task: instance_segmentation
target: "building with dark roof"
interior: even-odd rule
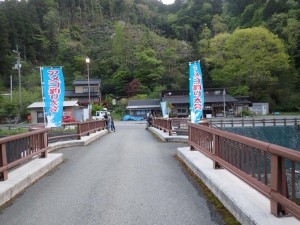
[[[250,96],[234,96],[234,98],[238,100],[235,104],[235,109],[236,115],[242,115],[242,111],[247,110],[249,110],[253,103],[249,100],[248,101],[249,97]]]
[[[188,117],[190,113],[190,107],[189,90],[165,90],[161,92],[161,99],[143,100],[130,100],[127,109],[129,114],[132,115],[142,114],[145,115],[152,110],[154,113],[161,115],[160,101],[164,101],[172,105],[170,117]],[[248,100],[246,96],[241,98],[241,96],[237,99],[227,94],[223,88],[208,88],[203,92],[205,93],[204,100],[204,108],[203,112],[204,118],[219,117],[224,117],[224,103],[225,105],[225,116],[227,112],[233,112],[233,116],[238,115],[239,111],[246,110],[250,107],[252,103]]]
[[[90,79],[88,84],[88,80],[76,80],[73,82],[74,88],[74,90],[66,90],[65,93],[65,99],[68,100],[76,100],[81,105],[87,105],[89,101],[89,95],[90,97],[90,102],[93,103],[100,103],[101,101],[101,80],[99,79]]]
[[[142,99],[140,100],[130,100],[128,101],[128,105],[126,108],[127,114],[134,116],[146,118],[148,113],[151,113],[156,116],[161,116],[161,110],[160,103],[160,99]]]
[[[225,111],[228,111],[229,109],[233,109],[235,104],[238,100],[224,92],[224,96],[223,93],[224,89],[220,88],[208,88],[203,92],[205,93],[204,100],[204,112],[203,110],[204,117],[213,117],[224,116],[224,102],[225,104]],[[162,100],[171,103],[173,107],[172,112],[173,116],[178,117],[186,117],[190,114],[189,109],[190,105],[189,104],[189,90],[166,90],[162,92]]]

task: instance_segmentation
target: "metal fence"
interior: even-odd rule
[[[13,135],[8,137],[0,138],[0,180],[8,180],[8,173],[9,169],[13,168],[38,156],[43,158],[47,156],[48,147],[48,143],[58,141],[75,139],[79,139],[84,136],[89,135],[94,132],[102,130],[106,128],[105,120],[96,120],[92,121],[73,123],[67,123],[63,124],[61,128],[50,128],[38,127],[32,128],[30,132],[16,135]]]
[[[227,127],[241,127],[268,126],[286,126],[299,125],[300,123],[300,119],[298,118],[235,118],[233,119],[222,119],[218,120],[216,119],[212,119],[208,120],[211,127],[218,127],[222,128]]]
[[[169,119],[163,118],[154,118],[153,121],[153,126],[168,133],[170,135],[188,135],[188,128],[187,124],[188,120],[187,118],[167,118]]]
[[[17,135],[14,135],[0,139],[0,180],[6,180],[8,177],[8,170],[26,161],[30,160],[35,156],[39,155],[43,158],[47,156],[48,144],[47,129],[43,129]]]
[[[107,127],[106,126],[105,120],[90,120],[92,121],[80,122],[69,123],[65,123],[59,128],[49,128],[48,131],[49,138],[49,142],[53,142],[71,140],[81,139],[81,137],[89,135],[94,132],[98,131],[103,130]]]
[[[287,126],[300,125],[300,118],[240,118],[235,118],[233,119],[211,119],[201,120],[200,124],[208,123],[210,127],[224,128],[227,127],[254,127],[277,126]],[[188,128],[187,124],[190,120],[187,118],[153,118],[153,126],[159,129],[169,133],[169,135],[188,135]]]
[[[271,211],[276,216],[291,214],[300,219],[300,153],[297,151],[242,136],[211,127],[204,126],[188,123],[189,129],[189,138],[188,142],[192,149],[199,150],[213,160],[214,164],[214,168],[225,168],[239,177],[266,196],[270,199]]]

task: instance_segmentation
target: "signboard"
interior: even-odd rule
[[[64,95],[65,91],[64,79],[63,75],[62,68],[42,68],[42,77],[44,86],[43,87],[43,91],[45,107],[45,115],[47,119],[47,122],[46,127],[61,127],[63,112]]]
[[[196,61],[198,62],[189,63],[190,85],[190,89],[189,87],[190,93],[190,112],[191,122],[194,123],[199,123],[201,118],[203,117],[204,101],[204,92],[202,76],[200,61]]]

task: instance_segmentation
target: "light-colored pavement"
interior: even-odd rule
[[[27,163],[12,170],[8,174],[8,180],[0,182],[0,206],[8,202],[25,189],[43,176],[50,171],[63,162],[63,153],[56,153],[54,154],[48,154],[48,158],[39,158],[37,157],[33,160]],[[85,136],[80,140],[66,141],[62,142],[58,142],[50,144],[51,148],[50,148],[49,152],[53,151],[57,149],[75,146],[82,146],[87,145],[93,141],[106,134],[107,134],[107,130],[103,130],[96,133],[93,133],[89,136]]]
[[[147,143],[149,133],[145,132],[145,124],[141,122],[142,129],[132,130],[132,122],[122,124],[122,128],[117,124],[117,133],[112,133],[96,141],[100,137],[107,133],[107,131],[98,132],[82,140],[52,144],[53,150],[46,159],[36,159],[10,172],[8,181],[0,182],[0,201],[1,205],[32,184],[62,162],[66,158],[65,163],[72,163],[70,154],[78,160],[82,157],[81,151],[103,151],[100,146],[105,142],[110,147],[105,149],[102,156],[98,155],[84,156],[84,163],[88,166],[99,162],[99,170],[96,176],[104,176],[94,181],[93,188],[88,188],[85,184],[86,180],[75,174],[83,173],[93,180],[94,175],[92,169],[84,172],[76,171],[73,167],[66,171],[57,171],[53,173],[65,172],[58,177],[40,180],[37,184],[47,186],[54,182],[62,194],[68,192],[75,195],[86,195],[91,203],[82,203],[77,197],[73,200],[63,196],[53,196],[53,190],[43,187],[36,192],[28,190],[29,199],[36,198],[42,198],[54,205],[46,211],[42,208],[46,206],[37,201],[31,206],[30,200],[21,202],[21,210],[17,208],[14,210],[21,211],[26,208],[23,214],[17,215],[13,209],[0,213],[0,224],[85,224],[205,224],[223,224],[217,216],[200,208],[201,204],[208,205],[199,196],[192,194],[191,196],[181,193],[192,192],[196,190],[186,190],[186,180],[178,180],[177,174],[183,173],[179,170],[168,169],[161,157],[165,160],[167,156],[176,145],[158,144],[159,148],[153,143],[157,142],[152,138],[151,142]],[[214,170],[210,159],[196,151],[189,151],[189,147],[181,147],[177,149],[177,154],[210,189],[243,225],[253,224],[264,225],[299,225],[300,221],[292,217],[277,218],[270,213],[270,205],[269,200],[237,177],[225,170]],[[172,137],[160,130],[152,128],[148,129],[164,141],[182,141],[188,137]],[[75,209],[68,211],[57,212],[55,207],[62,208],[60,201],[67,201],[67,205]],[[35,219],[40,218],[40,222],[33,223],[28,219],[21,219],[27,215],[32,214]],[[64,179],[69,182],[70,188],[65,188],[58,182]],[[128,137],[139,137],[138,141],[133,144],[128,142]],[[162,177],[151,178],[157,171],[163,171]],[[178,185],[179,181],[179,190],[170,191],[171,186]],[[99,209],[94,208],[96,203],[103,204],[103,208]],[[144,219],[138,215],[134,216],[134,212],[147,215]],[[140,196],[141,190],[147,190],[148,195]],[[59,153],[57,149],[66,147],[60,152],[66,152],[66,156]],[[142,185],[137,187],[131,183],[137,183],[144,181]],[[88,145],[90,146],[69,148],[68,146]],[[168,158],[167,162],[173,164],[176,160]],[[178,211],[174,206],[178,204],[183,208]],[[52,199],[61,198],[54,204]],[[70,214],[75,218],[68,221]],[[141,197],[139,201],[135,200],[137,196]],[[14,199],[13,207],[17,207]],[[188,208],[192,211],[187,214]],[[133,164],[136,160],[139,164]],[[158,181],[157,185],[151,185]],[[107,202],[100,202],[104,200],[109,200]],[[109,210],[109,206],[115,208]],[[149,203],[150,198],[154,201]],[[80,205],[75,207],[74,203]],[[109,154],[112,150],[114,154]],[[121,175],[123,171],[126,175]],[[99,213],[102,209],[104,213]],[[119,217],[114,216],[119,213]],[[125,191],[129,194],[124,195]],[[158,206],[155,201],[159,202]],[[94,219],[88,220],[89,217]]]
[[[231,173],[224,169],[213,169],[213,161],[198,151],[190,151],[189,147],[184,148],[178,148],[178,155],[187,165],[206,185],[232,214],[236,217],[241,224],[246,225],[299,225],[300,221],[293,217],[284,217],[278,218],[270,213],[270,201],[263,195]],[[166,133],[158,129],[152,127],[149,129],[164,141],[169,141],[172,137]]]
[[[32,185],[8,207],[4,208],[0,213],[0,225],[7,225],[30,225],[34,224],[51,225],[57,224],[70,225],[97,225],[101,224],[110,225],[123,225],[157,224],[166,225],[199,224],[220,225],[225,224],[216,210],[199,188],[197,184],[182,167],[180,162],[175,159],[178,147],[186,147],[186,143],[165,143],[157,140],[155,136],[145,129],[145,123],[132,122],[116,123],[117,132],[108,134],[84,147],[80,146],[70,147],[53,151],[48,155],[63,153],[64,162],[57,167],[37,182]]]

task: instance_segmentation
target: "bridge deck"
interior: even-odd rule
[[[190,178],[181,165],[174,157],[177,152],[177,148],[188,146],[183,143],[167,143],[159,142],[146,128],[145,123],[133,122],[116,122],[117,132],[108,134],[86,146],[69,147],[52,151],[49,155],[63,154],[64,162],[32,185],[8,207],[4,208],[0,213],[1,225],[12,224],[44,224],[62,224],[66,225],[83,224],[115,224],[181,224],[224,224],[223,220],[201,191],[194,180]],[[17,178],[23,177],[23,180],[33,180],[33,175],[25,175],[23,168],[26,168],[22,166],[15,170]],[[6,185],[14,179],[11,175],[9,180],[0,183],[1,188]],[[29,165],[39,164],[43,159],[33,160]]]
[[[272,225],[284,225],[282,224],[296,225],[300,224],[300,221],[293,217],[283,217],[279,218],[271,214],[270,209],[270,201],[263,195],[234,175],[226,170],[213,169],[213,161],[198,151],[190,151],[189,146],[184,148],[178,148],[178,155],[188,166],[210,189],[230,212],[244,225],[249,224]],[[186,136],[171,136],[167,133],[155,128],[148,128],[163,141],[183,141],[189,137]]]

